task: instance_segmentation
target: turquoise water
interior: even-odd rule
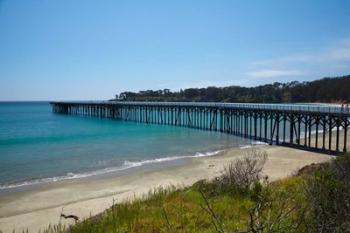
[[[12,102],[8,103],[0,103],[0,189],[4,189],[26,185],[41,183],[53,182],[58,180],[71,179],[91,176],[153,164],[189,157],[211,156],[223,149],[242,146],[250,144],[249,140],[236,137],[231,135],[172,126],[150,125],[114,120],[54,114],[52,113],[51,106],[45,102]]]

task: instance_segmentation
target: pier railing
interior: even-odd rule
[[[329,113],[350,114],[350,107],[342,107],[337,105],[315,104],[277,104],[255,103],[229,103],[207,102],[157,102],[135,101],[75,101],[67,102],[65,101],[61,102],[57,101],[51,103],[56,103],[85,104],[93,104],[116,105],[125,105],[148,106],[173,106],[196,107],[206,107],[229,108],[249,109],[266,110],[276,110],[289,111]]]
[[[194,128],[213,131],[218,131],[269,143],[300,148],[308,150],[313,150],[328,153],[341,153],[347,151],[347,138],[350,114],[350,109],[338,106],[297,104],[266,104],[244,103],[216,103],[194,102],[146,102],[114,101],[73,101],[69,102],[52,102],[54,112],[66,114],[91,116],[96,117],[117,119],[150,124],[162,124]]]

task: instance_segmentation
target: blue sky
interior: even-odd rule
[[[236,85],[253,86],[278,81],[282,82],[294,80],[304,81],[329,76],[350,75],[350,1],[331,0],[327,1],[317,0],[270,1],[200,0],[119,1],[59,0],[0,0],[0,100],[76,100],[107,99],[122,91],[128,90],[132,91],[169,88],[176,91],[181,88]]]

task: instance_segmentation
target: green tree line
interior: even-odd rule
[[[116,96],[116,100],[125,101],[179,101],[216,102],[231,102],[270,103],[303,102],[324,102],[331,103],[350,102],[350,75],[345,76],[319,79],[314,81],[302,82],[295,81],[284,83],[275,82],[275,83],[251,87],[232,86],[224,87],[190,88],[173,92],[168,89],[160,90],[150,90],[135,92],[123,92]]]

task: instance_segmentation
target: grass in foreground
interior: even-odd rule
[[[149,194],[149,197],[142,200],[140,199],[131,202],[114,205],[102,214],[86,220],[77,224],[70,229],[49,229],[45,232],[163,232],[249,232],[250,215],[255,218],[254,227],[258,228],[258,224],[268,223],[272,226],[272,222],[279,225],[278,227],[289,226],[293,219],[295,212],[291,207],[296,205],[305,198],[297,191],[300,190],[301,179],[296,177],[271,184],[267,187],[263,187],[259,184],[254,184],[254,188],[251,191],[242,193],[238,190],[233,189],[222,190],[226,187],[218,187],[218,183],[202,181],[189,188],[179,189],[158,189]],[[283,213],[288,215],[288,219],[282,219],[280,223],[276,221],[283,207]],[[267,200],[258,200],[263,197]],[[289,210],[291,214],[284,211]]]

